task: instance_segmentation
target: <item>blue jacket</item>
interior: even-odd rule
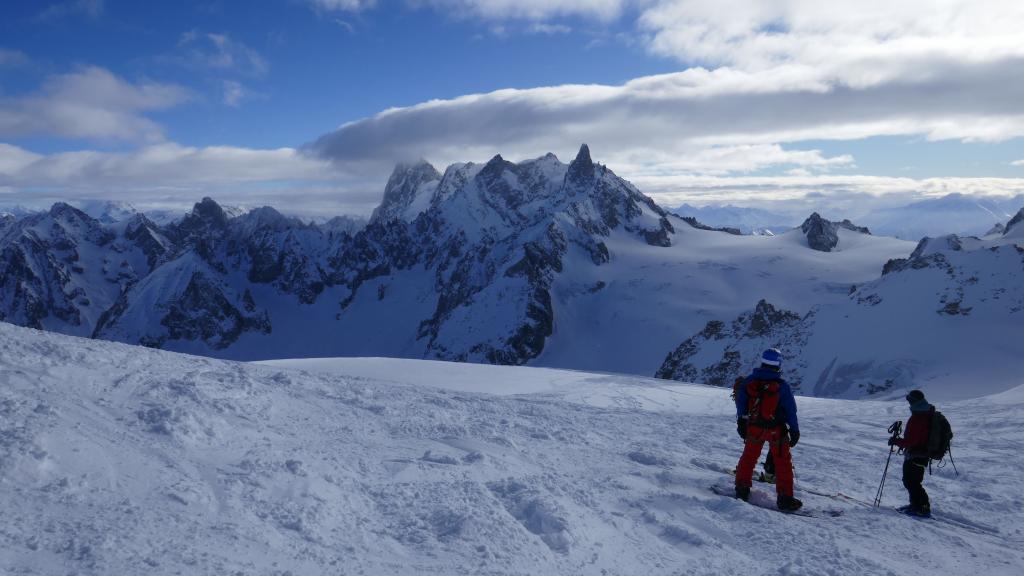
[[[757,368],[743,382],[738,388],[736,396],[736,401],[737,418],[745,418],[748,414],[748,397],[746,388],[748,383],[753,380],[775,380],[780,383],[779,392],[779,402],[776,414],[777,420],[786,422],[791,430],[799,432],[796,403],[790,386],[781,377],[780,373],[771,369]]]

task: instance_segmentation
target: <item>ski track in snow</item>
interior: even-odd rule
[[[948,466],[925,478],[937,521],[927,521],[805,492],[840,493],[871,502],[885,463],[887,424],[907,416],[905,403],[798,398],[803,436],[794,453],[798,494],[810,507],[844,509],[839,519],[788,516],[710,493],[711,484],[726,482],[740,452],[727,390],[678,383],[580,372],[373,359],[242,364],[46,333],[0,324],[0,573],[7,575],[122,574],[494,574],[832,574],[1018,574],[1024,563],[1024,498],[1020,493],[1023,389],[940,405],[953,424],[958,478]],[[903,504],[899,457],[894,455],[885,493],[886,506]],[[771,486],[756,486],[770,499]]]

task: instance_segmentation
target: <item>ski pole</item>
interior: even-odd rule
[[[883,473],[883,474],[874,502],[874,506],[878,507],[881,503],[884,486],[892,454],[895,450],[895,446],[890,442],[890,450]],[[898,438],[902,430],[902,421],[895,421],[888,429],[888,431],[891,435],[890,440]]]

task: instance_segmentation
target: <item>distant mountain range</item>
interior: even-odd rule
[[[1024,195],[1009,197],[980,197],[953,193],[937,198],[924,200],[897,207],[873,210],[866,213],[854,215],[857,222],[871,230],[874,234],[916,241],[927,236],[934,237],[954,233],[964,236],[970,235],[981,236],[986,234],[998,224],[1007,222],[1024,204]],[[774,208],[769,201],[764,208],[745,207],[712,204],[700,207],[684,204],[672,211],[681,216],[691,216],[708,225],[715,227],[734,227],[746,234],[770,232],[775,233],[783,232],[798,225],[802,216]]]
[[[684,204],[672,211],[677,215],[685,217],[693,217],[707,225],[715,227],[733,227],[745,234],[761,234],[768,232],[775,234],[782,233],[797,226],[801,220],[794,217],[765,209],[744,207],[729,205],[708,205],[701,207]]]
[[[984,240],[953,235],[921,241],[910,257],[888,261],[880,278],[853,288],[843,303],[818,306],[803,314],[776,307],[766,300],[732,320],[713,320],[669,355],[657,373],[659,377],[724,385],[732,384],[732,377],[757,361],[758,351],[769,345],[784,350],[791,359],[784,365],[788,380],[808,394],[833,397],[857,397],[932,384],[949,391],[961,389],[959,396],[966,398],[998,391],[1019,377],[1019,360],[1024,354],[1024,341],[1018,335],[1024,323],[1024,208],[1004,235]]]
[[[341,217],[316,224],[290,218],[269,207],[229,212],[208,197],[183,216],[160,223],[124,204],[84,206],[90,213],[60,202],[46,212],[0,218],[0,319],[25,326],[197,354],[244,360],[294,357],[386,356],[572,368],[651,375],[661,366],[663,375],[719,382],[703,363],[687,359],[693,370],[666,368],[666,355],[715,321],[732,323],[714,342],[743,344],[745,355],[771,339],[741,328],[745,311],[761,300],[800,318],[826,310],[845,310],[853,296],[868,298],[867,287],[911,272],[891,273],[880,279],[885,262],[909,258],[915,271],[914,243],[875,235],[850,221],[832,222],[815,214],[773,237],[738,235],[670,214],[603,165],[594,162],[585,145],[568,165],[551,154],[516,164],[497,156],[482,164],[454,164],[441,173],[425,162],[398,166],[387,183],[382,202],[368,223]],[[916,306],[937,288],[917,282],[898,296],[882,295],[886,302],[914,301],[907,314],[888,316],[912,327],[920,320]],[[997,280],[977,280],[993,300],[1001,283],[1020,280],[1020,265],[1006,255],[993,264]],[[1004,328],[985,315],[957,315],[965,334]],[[808,391],[847,395],[838,371]],[[1011,246],[1023,228],[1017,217],[995,241]],[[923,321],[921,337],[943,332]],[[699,356],[720,364],[718,348]],[[1005,287],[1002,298],[1013,300],[1013,288]],[[970,259],[977,249],[954,257]],[[800,334],[820,331],[803,325]]]

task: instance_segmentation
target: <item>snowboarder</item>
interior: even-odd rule
[[[776,479],[774,460],[770,449],[763,464],[763,470],[758,477],[758,481],[769,483],[775,483]],[[733,391],[731,396],[734,401],[736,400],[739,388],[747,378],[743,376],[738,376],[734,381]]]
[[[800,437],[795,400],[790,387],[781,377],[782,354],[775,348],[764,351],[761,356],[761,364],[738,388],[736,399],[738,433],[745,441],[744,451],[737,466],[735,485],[736,497],[748,501],[752,482],[753,472],[765,442],[769,442],[769,449],[774,460],[776,476],[777,507],[784,511],[793,511],[802,507],[802,502],[793,495],[793,474],[790,448],[796,445]]]
[[[903,484],[909,495],[910,504],[900,508],[901,511],[917,516],[930,517],[930,503],[928,495],[922,484],[929,461],[928,444],[933,406],[927,402],[922,391],[914,389],[905,396],[912,414],[906,425],[904,438],[894,436],[889,439],[889,445],[898,446],[904,453],[903,476]]]

